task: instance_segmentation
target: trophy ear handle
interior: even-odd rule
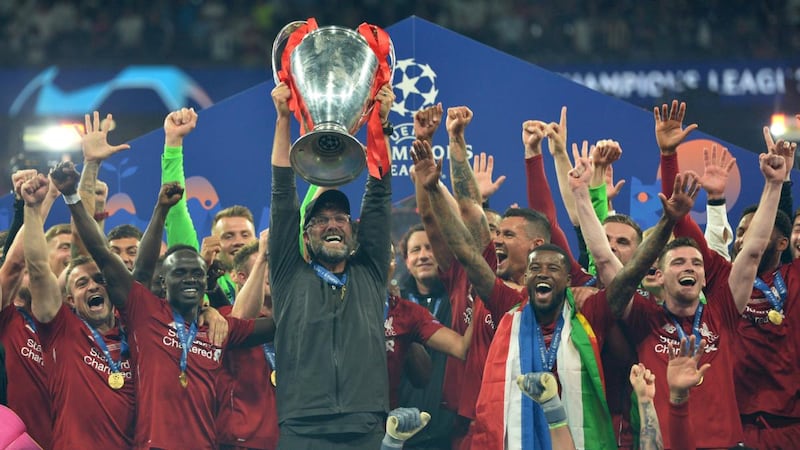
[[[389,53],[388,58],[389,56],[390,72],[390,82],[392,78],[393,78],[396,64],[395,48],[392,40],[390,36],[389,38],[387,33],[389,44]]]
[[[280,80],[278,74],[281,69],[280,64],[282,54],[286,42],[293,32],[302,26],[307,24],[307,21],[293,21],[283,27],[277,35],[273,43],[271,56],[272,64],[273,80],[276,85],[280,83]]]

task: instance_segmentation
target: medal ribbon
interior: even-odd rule
[[[703,313],[704,307],[704,303],[699,303],[695,313],[692,329],[692,332],[696,338],[695,346],[692,353],[696,352],[700,345],[702,338],[699,328],[701,318]],[[672,314],[664,304],[664,309],[677,329],[679,337],[681,340],[687,337],[677,317]]]
[[[188,354],[189,350],[192,345],[198,331],[197,323],[196,320],[192,322],[187,333],[185,320],[182,315],[173,310],[173,316],[175,324],[176,332],[178,339],[182,346],[181,350],[180,369],[182,373],[186,372],[188,360]]]
[[[428,309],[435,318],[438,313],[443,298],[439,297],[435,301],[433,310]],[[417,304],[421,304],[418,297],[412,293],[408,293],[409,299],[413,302]],[[428,308],[432,300],[432,298],[428,296]]]
[[[775,293],[761,278],[757,277],[754,281],[754,287],[762,292],[771,305],[773,309],[779,312],[782,312],[784,303],[787,293],[787,288],[780,272],[776,272],[773,279],[773,283],[778,294],[776,297]]]
[[[341,298],[343,301],[346,287],[347,279],[347,273],[343,274],[341,279],[324,267],[313,260],[310,264],[316,273],[318,277],[333,287],[342,289]]]
[[[263,343],[263,349],[265,357],[273,373],[276,369],[276,360],[274,343]]]
[[[126,335],[120,327],[120,358],[118,362],[114,360],[111,355],[107,345],[102,337],[97,330],[90,325],[81,317],[81,320],[91,332],[93,340],[98,347],[102,352],[107,363],[112,373],[121,373],[121,364],[123,355],[128,353],[128,345]]]
[[[561,334],[564,323],[564,318],[563,314],[559,314],[556,326],[553,332],[551,343],[548,349],[544,348],[546,347],[544,336],[541,327],[536,320],[535,314],[532,315],[534,321],[535,329],[537,336],[539,354],[544,370],[551,372],[556,360],[557,351],[561,341]]]
[[[17,311],[23,316],[23,318],[35,334],[37,331],[37,329],[34,321],[24,308],[20,307],[16,307]]]

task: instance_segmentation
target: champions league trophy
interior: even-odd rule
[[[315,20],[291,22],[281,30],[273,43],[272,54],[273,73],[276,85],[281,81],[285,81],[292,91],[290,106],[300,123],[302,136],[292,144],[290,155],[291,164],[297,174],[310,183],[321,186],[337,186],[346,184],[359,176],[367,162],[364,146],[353,136],[369,118],[374,104],[373,98],[379,86],[375,86],[381,62],[376,51],[377,46],[375,38],[378,34],[368,30],[380,30],[366,24],[359,28],[359,32],[336,26],[316,27]],[[389,78],[393,72],[395,60],[393,46],[385,32],[381,31],[391,64]]]

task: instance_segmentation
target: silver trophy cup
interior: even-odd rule
[[[297,174],[310,183],[321,186],[334,186],[343,185],[358,177],[366,165],[365,147],[353,136],[366,121],[373,104],[371,90],[378,67],[378,58],[363,36],[352,30],[334,26],[319,28],[307,34],[289,55],[291,68],[290,75],[297,91],[305,129],[309,131],[292,144],[290,155],[291,164]],[[292,32],[306,22],[289,23],[278,35],[273,45],[272,59],[275,82],[279,82],[277,74],[282,52],[281,47]],[[394,61],[392,48],[392,66]]]

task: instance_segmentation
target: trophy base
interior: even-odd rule
[[[306,134],[295,141],[291,148],[290,155],[291,166],[300,177],[312,184],[325,187],[342,186],[352,181],[359,176],[366,166],[366,155],[364,147],[357,139],[349,134],[328,129],[321,130],[317,129]]]

